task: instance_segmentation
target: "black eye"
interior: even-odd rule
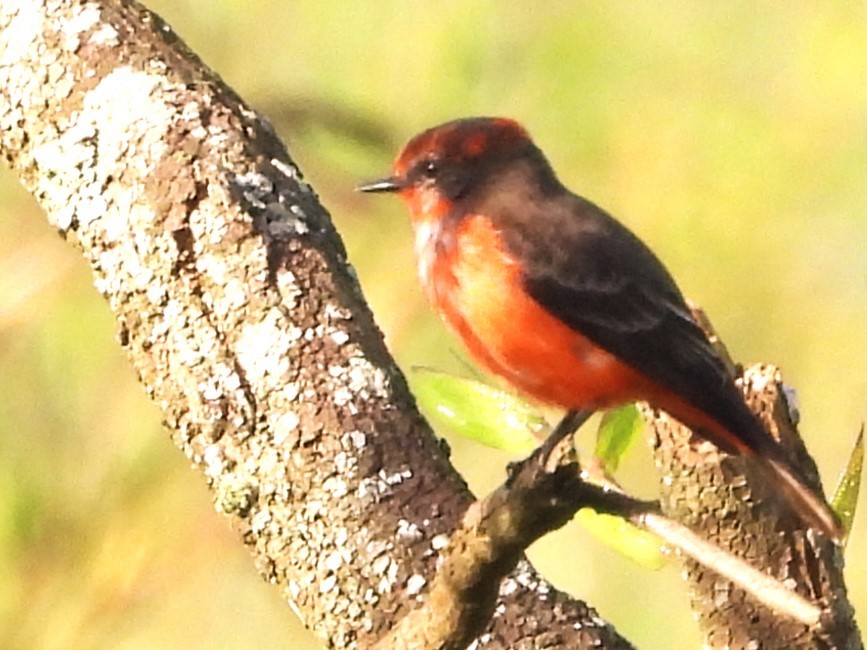
[[[421,168],[421,175],[427,178],[431,178],[432,179],[437,177],[439,173],[440,169],[438,162],[434,160],[427,160],[422,163]]]

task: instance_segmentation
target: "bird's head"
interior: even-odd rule
[[[457,201],[464,199],[489,182],[492,177],[517,161],[542,157],[526,130],[512,119],[482,117],[456,120],[429,129],[413,137],[401,151],[394,162],[390,176],[361,185],[357,190],[367,192],[397,192],[409,205],[414,219],[438,218],[449,212]]]

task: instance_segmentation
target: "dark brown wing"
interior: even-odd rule
[[[523,202],[521,215],[502,210],[497,218],[509,222],[502,231],[506,247],[523,261],[525,290],[539,303],[566,324],[714,419],[755,453],[756,468],[767,474],[804,522],[838,541],[843,533],[840,523],[822,498],[804,483],[799,472],[791,468],[781,449],[747,405],[699,326],[695,323],[681,293],[665,268],[649,249],[628,230],[596,206],[579,197],[555,190],[542,202]],[[716,444],[733,453],[724,437],[710,436]]]
[[[551,313],[598,345],[713,418],[757,451],[764,451],[775,444],[745,405],[725,367],[692,317],[682,295],[666,269],[650,250],[626,228],[592,203],[571,194],[557,194],[538,204],[522,205],[524,209],[539,210],[540,214],[503,215],[510,223],[503,230],[506,247],[524,263],[524,284],[528,293]]]
[[[839,541],[844,530],[824,499],[804,483],[799,472],[791,467],[777,443],[750,410],[699,326],[694,322],[682,296],[670,275],[649,249],[628,230],[596,206],[574,195],[559,195],[545,202],[545,213],[525,215],[513,223],[513,235],[506,234],[506,245],[526,262],[524,284],[530,295],[563,322],[710,416],[755,452],[756,468],[767,474],[806,524]],[[726,440],[713,436],[713,442],[727,449]],[[534,229],[533,236],[527,236],[527,224]]]

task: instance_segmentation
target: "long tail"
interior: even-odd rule
[[[767,433],[763,423],[748,408],[733,384],[728,403],[722,401],[717,419],[675,396],[665,395],[663,399],[658,400],[659,406],[727,452],[740,455],[753,460],[752,466],[763,474],[769,485],[780,490],[782,496],[807,527],[811,527],[839,544],[845,533],[838,519],[823,498],[807,485],[796,470],[787,462],[780,444]]]
[[[784,498],[804,523],[836,542],[840,543],[846,534],[839,520],[824,500],[819,496],[800,479],[787,464],[781,461],[753,454],[752,458],[759,461],[756,465],[769,473],[772,485],[781,489]]]

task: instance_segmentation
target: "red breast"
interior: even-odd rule
[[[443,319],[461,339],[474,358],[489,371],[505,379],[521,392],[541,402],[567,409],[602,409],[633,401],[646,400],[687,422],[713,430],[741,452],[747,450],[742,442],[712,419],[623,362],[553,316],[525,293],[521,284],[521,261],[510,256],[491,220],[483,215],[465,215],[452,233],[418,237],[418,232],[428,227],[426,221],[417,218],[413,220],[417,235],[419,274],[429,300]],[[442,247],[443,238],[451,242]]]
[[[474,214],[465,216],[451,232],[437,239],[417,234],[428,229],[426,220],[415,219],[414,224],[419,242],[419,274],[429,299],[445,321],[461,338],[472,355],[490,371],[504,378],[524,393],[542,402],[566,408],[602,408],[639,398],[644,381],[633,371],[606,352],[552,316],[522,290],[520,280],[520,263],[505,251],[500,237],[487,216]],[[444,237],[450,240],[448,246],[440,243]]]

